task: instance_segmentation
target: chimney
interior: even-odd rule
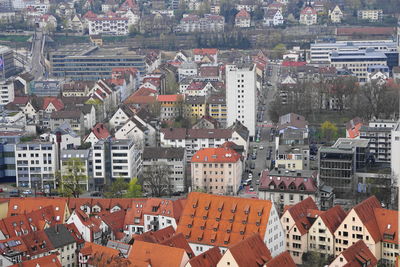
[[[57,234],[59,233],[58,224],[55,225],[55,230]]]

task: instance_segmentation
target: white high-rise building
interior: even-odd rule
[[[391,154],[391,168],[392,174],[397,181],[397,182],[399,186],[400,176],[400,120],[395,127],[393,129],[391,135],[391,149],[392,153]]]
[[[257,111],[257,96],[256,77],[255,64],[243,64],[242,66],[236,65],[226,65],[226,92],[227,114],[227,125],[232,125],[237,120],[241,122],[249,131],[250,137],[254,138],[256,129]]]

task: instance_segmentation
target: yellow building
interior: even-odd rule
[[[219,122],[222,126],[223,127],[225,127],[227,122],[227,112],[226,101],[225,96],[210,96],[207,101],[208,107],[208,114]]]
[[[186,112],[188,117],[197,119],[201,118],[206,115],[206,109],[207,111],[206,105],[205,96],[187,96],[185,99]]]

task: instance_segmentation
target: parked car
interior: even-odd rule
[[[262,146],[260,146],[259,149],[262,150],[265,148]]]
[[[100,192],[94,191],[96,192],[92,192],[90,195],[90,196],[97,197],[101,197],[102,195],[102,193]]]
[[[252,186],[250,186],[249,191],[252,192],[254,191],[254,187]]]
[[[255,169],[255,162],[251,162],[250,167],[251,169]]]
[[[12,197],[19,197],[19,190],[11,190],[9,194],[11,198]]]
[[[248,177],[250,178],[254,178],[253,177],[252,173],[249,173]]]

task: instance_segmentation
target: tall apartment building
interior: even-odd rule
[[[400,153],[393,153],[391,156],[391,168],[392,176],[393,174],[395,180],[397,180],[397,186],[399,186],[400,184]],[[394,151],[400,151],[400,120],[393,129],[391,133],[391,150]]]
[[[134,67],[139,71],[141,75],[145,74],[146,68],[145,56],[136,54],[134,51],[130,51],[126,48],[100,48],[96,46],[88,45],[69,45],[71,46],[66,46],[49,53],[50,69],[50,75],[57,78],[69,78],[73,80],[87,80],[112,79],[112,70],[115,68],[121,68]]]
[[[255,65],[251,64],[245,64],[241,65],[226,65],[226,92],[227,114],[227,124],[230,125],[237,121],[241,122],[249,131],[250,137],[254,138],[256,129],[257,108],[258,100],[257,102],[256,70]]]
[[[16,68],[14,60],[14,55],[13,50],[5,46],[0,46],[0,79],[6,79],[15,74],[16,70]]]
[[[204,148],[195,153],[191,161],[191,168],[192,186],[193,190],[204,189],[207,193],[218,194],[226,194],[233,195],[237,194],[239,188],[241,183],[242,171],[242,165],[241,155],[232,149],[222,148]]]
[[[77,159],[82,162],[82,167],[80,170],[80,174],[87,176],[87,180],[82,180],[80,184],[85,191],[89,190],[89,184],[92,183],[93,185],[92,176],[93,171],[92,166],[92,157],[91,150],[89,149],[81,150],[83,149],[72,150],[74,149],[64,149],[60,151],[60,171],[62,176],[67,175],[68,173],[69,161],[72,157],[72,159]]]
[[[23,132],[15,132],[12,134],[9,132],[0,133],[0,181],[5,182],[16,182],[15,148],[15,144],[20,142],[20,138],[22,137]]]
[[[141,151],[136,148],[134,140],[125,139],[113,140],[106,139],[108,140],[101,140],[96,143],[93,148],[93,171],[94,185],[97,190],[102,188],[105,184],[109,184],[113,179],[120,178],[124,178],[125,180],[129,180],[138,176],[141,171],[142,164]]]
[[[369,140],[370,153],[374,154],[375,160],[377,162],[390,162],[391,156],[391,133],[397,122],[390,120],[376,120],[370,122],[368,126],[361,126],[359,130],[360,134],[360,138]]]
[[[2,106],[6,105],[11,102],[13,102],[15,97],[14,90],[14,85],[13,81],[9,80],[0,80],[0,106]]]
[[[364,167],[366,162],[366,155],[369,150],[369,141],[365,139],[355,139],[339,138],[335,144],[331,147],[321,147],[318,154],[319,160],[319,180],[325,184],[334,188],[335,194],[338,198],[351,198],[356,188],[356,183],[354,175],[357,169],[360,169]]]
[[[227,125],[227,113],[226,100],[225,96],[221,96],[213,95],[207,99],[208,109],[208,114],[219,122],[222,127],[226,127]]]
[[[184,148],[177,148],[171,147],[167,148],[159,147],[145,147],[143,151],[143,172],[155,165],[164,164],[170,168],[170,173],[169,180],[168,184],[163,185],[169,187],[170,192],[186,192],[187,188],[187,184],[185,172],[186,160],[186,153]],[[144,189],[147,189],[145,183],[144,185]]]
[[[57,157],[56,144],[48,142],[30,141],[32,142],[28,142],[15,144],[16,182],[17,187],[39,188],[55,188],[56,186],[55,176]]]

